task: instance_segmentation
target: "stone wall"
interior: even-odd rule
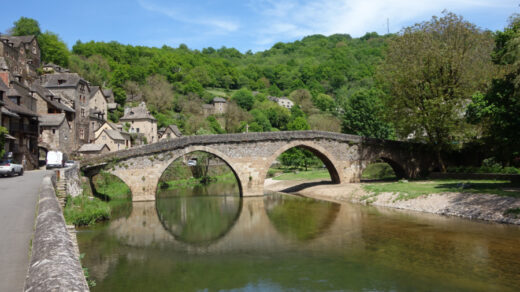
[[[78,255],[66,226],[62,212],[55,194],[55,189],[52,181],[56,178],[54,174],[45,177],[40,188],[40,194],[38,214],[36,220],[35,234],[32,243],[32,252],[30,264],[25,283],[24,291],[88,291],[89,289],[85,279]]]
[[[65,179],[66,183],[66,190],[67,194],[73,197],[75,197],[82,194],[82,187],[79,169],[79,163],[75,162],[74,166],[66,168],[62,170],[62,174],[60,177]]]

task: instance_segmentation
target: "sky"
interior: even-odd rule
[[[289,42],[314,34],[330,35],[336,33],[349,34],[354,37],[361,37],[367,32],[376,32],[381,34],[398,32],[404,27],[428,20],[434,15],[438,16],[445,10],[458,14],[483,29],[501,30],[507,25],[509,17],[514,13],[520,13],[519,0],[225,0],[221,1],[201,0],[180,1],[170,0],[40,0],[28,1],[4,1],[0,7],[0,32],[4,33],[22,16],[33,18],[39,22],[42,30],[48,30],[56,33],[71,47],[78,41],[115,41],[126,44],[160,47],[166,45],[173,47],[185,44],[192,49],[233,47],[243,52],[250,50],[254,52],[267,49],[277,42]]]

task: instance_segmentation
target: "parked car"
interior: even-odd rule
[[[65,166],[65,162],[67,161],[67,155],[63,153],[60,151],[50,151],[47,153],[46,162],[46,167],[47,169],[56,168],[60,168]]]
[[[187,161],[187,165],[190,166],[196,166],[197,164],[197,160],[195,159],[191,159]]]
[[[71,160],[67,160],[64,165],[65,167],[69,167],[74,166],[75,162],[76,161]]]
[[[17,174],[22,177],[24,171],[22,165],[13,163],[12,160],[1,160],[0,163],[0,175],[4,176],[6,175],[13,176]]]

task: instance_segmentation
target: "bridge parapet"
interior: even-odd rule
[[[286,132],[251,133],[195,136],[189,136],[106,154],[82,160],[82,168],[89,177],[105,167],[111,173],[119,177],[128,184],[132,192],[134,200],[154,200],[157,184],[163,172],[175,159],[194,151],[203,151],[216,155],[226,162],[236,175],[243,196],[254,196],[263,195],[263,185],[268,169],[280,154],[294,147],[302,147],[310,150],[320,158],[328,170],[334,183],[359,182],[363,170],[370,162],[382,158],[392,166],[398,175],[405,177],[416,177],[427,165],[424,145],[395,141],[372,139],[359,136],[319,131],[290,131]]]

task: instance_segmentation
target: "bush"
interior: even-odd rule
[[[110,208],[107,203],[96,198],[91,198],[85,195],[81,195],[76,197],[67,197],[67,201],[66,205],[64,209],[64,216],[68,224],[73,224],[76,226],[84,226],[92,224],[101,221],[110,219]]]

